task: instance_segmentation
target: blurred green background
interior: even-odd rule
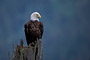
[[[0,60],[8,60],[8,51],[11,51],[11,55],[12,55],[13,47],[13,42],[15,42],[15,45],[19,44],[21,38],[24,39],[24,43],[25,47],[27,45],[26,42],[24,31],[24,26],[25,22],[29,21],[31,13],[36,11],[40,13],[42,17],[42,18],[39,20],[43,22],[44,26],[44,32],[42,40],[43,44],[43,60],[90,60],[90,0],[0,0]]]

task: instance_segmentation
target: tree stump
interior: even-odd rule
[[[42,56],[43,58],[42,53],[42,42],[40,38],[39,40],[38,40],[34,43],[30,43],[28,47],[27,45],[26,47],[21,44],[23,44],[22,39],[20,45],[17,45],[16,51],[13,51],[13,55],[14,55],[12,60],[43,60]],[[15,50],[15,49],[14,48],[14,50]]]

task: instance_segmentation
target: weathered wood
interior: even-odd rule
[[[9,60],[11,60],[10,54],[10,50],[8,53]]]
[[[25,47],[25,46],[22,45],[23,44],[23,42],[20,43],[20,45],[17,45],[17,47],[13,57],[14,56],[12,60],[43,60],[43,58],[42,58],[42,42],[41,39],[37,40],[35,43],[28,44],[30,45]],[[22,40],[21,41],[22,41]]]

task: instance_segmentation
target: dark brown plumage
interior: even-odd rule
[[[34,21],[30,20],[29,22],[25,23],[24,27],[25,31],[24,29],[25,33],[25,34],[27,42],[28,45],[33,42],[34,42],[34,44],[37,39],[41,39],[42,38],[43,30],[43,23],[36,20]]]

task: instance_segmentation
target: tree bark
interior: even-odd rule
[[[26,47],[21,45],[17,45],[16,52],[15,50],[14,56],[12,60],[43,60],[42,51],[42,42],[40,38],[39,40],[38,40],[34,43],[30,43],[28,47],[27,45]],[[20,44],[21,44],[21,43],[20,42]]]

